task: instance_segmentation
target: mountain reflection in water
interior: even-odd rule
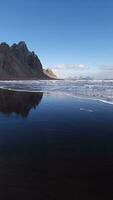
[[[14,113],[15,113],[23,117],[27,117],[29,113],[32,108],[36,108],[36,106],[38,106],[43,96],[43,93],[24,92],[15,91],[7,90],[0,89],[0,112],[1,112],[8,115]]]
[[[41,200],[81,200],[79,199],[96,200],[113,199],[113,105],[104,103],[102,102],[76,98],[64,95],[56,95],[52,93],[41,93],[21,92],[0,90],[0,200],[10,200],[30,200],[34,199]],[[37,108],[35,110],[29,111],[33,108]],[[40,106],[37,105],[41,102]]]

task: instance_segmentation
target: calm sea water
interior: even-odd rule
[[[94,100],[82,99],[69,96],[62,94],[51,94],[39,92],[21,92],[4,90],[0,90],[0,199],[25,199],[42,199],[46,200],[73,199],[113,199],[113,114],[113,105]]]

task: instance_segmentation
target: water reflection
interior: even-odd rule
[[[38,106],[44,94],[40,93],[14,92],[10,91],[0,90],[0,111],[4,113],[12,113],[14,112],[22,116],[31,116],[24,120],[19,118],[11,117],[11,120],[7,120],[7,118],[2,115],[0,117],[0,200],[14,199],[19,200],[30,200],[35,199],[44,200],[81,199],[94,199],[98,200],[109,199],[108,194],[113,197],[113,109],[111,105],[89,100],[87,101],[83,100],[79,101],[69,97],[58,97],[53,95],[45,95],[45,96],[37,113],[29,112],[32,108]]]
[[[0,112],[4,113],[5,114],[9,115],[13,113],[14,113],[18,114],[23,117],[27,117],[31,109],[34,108],[39,105],[40,102],[43,96],[43,94],[41,91],[40,93],[26,92],[15,91],[7,90],[0,89]]]

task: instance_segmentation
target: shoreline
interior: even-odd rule
[[[110,102],[106,100],[96,98],[90,97],[92,98],[88,97],[84,97],[78,96],[74,95],[76,96],[62,92],[56,92],[48,91],[40,90],[36,91],[35,89],[35,91],[31,90],[27,90],[17,89],[9,88],[5,88],[1,86],[0,87],[1,90],[5,90],[17,92],[21,92],[34,93],[43,93],[47,95],[50,94],[50,95],[53,94],[51,95],[66,96],[71,97],[77,99],[85,100],[98,101],[96,102],[100,101],[99,102],[111,105],[113,105],[113,102]]]

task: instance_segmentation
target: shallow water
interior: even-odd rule
[[[113,194],[112,190],[113,170],[113,105],[103,103],[98,101],[74,98],[64,95],[42,93],[20,92],[4,90],[0,90],[0,199],[45,199],[85,199],[108,199],[108,194],[112,200]]]
[[[69,95],[74,97],[87,98],[96,99],[109,103],[113,104],[113,80],[54,80],[52,81],[40,80],[38,81],[0,81],[0,88],[9,89],[21,91],[44,92],[57,94],[61,94]]]

